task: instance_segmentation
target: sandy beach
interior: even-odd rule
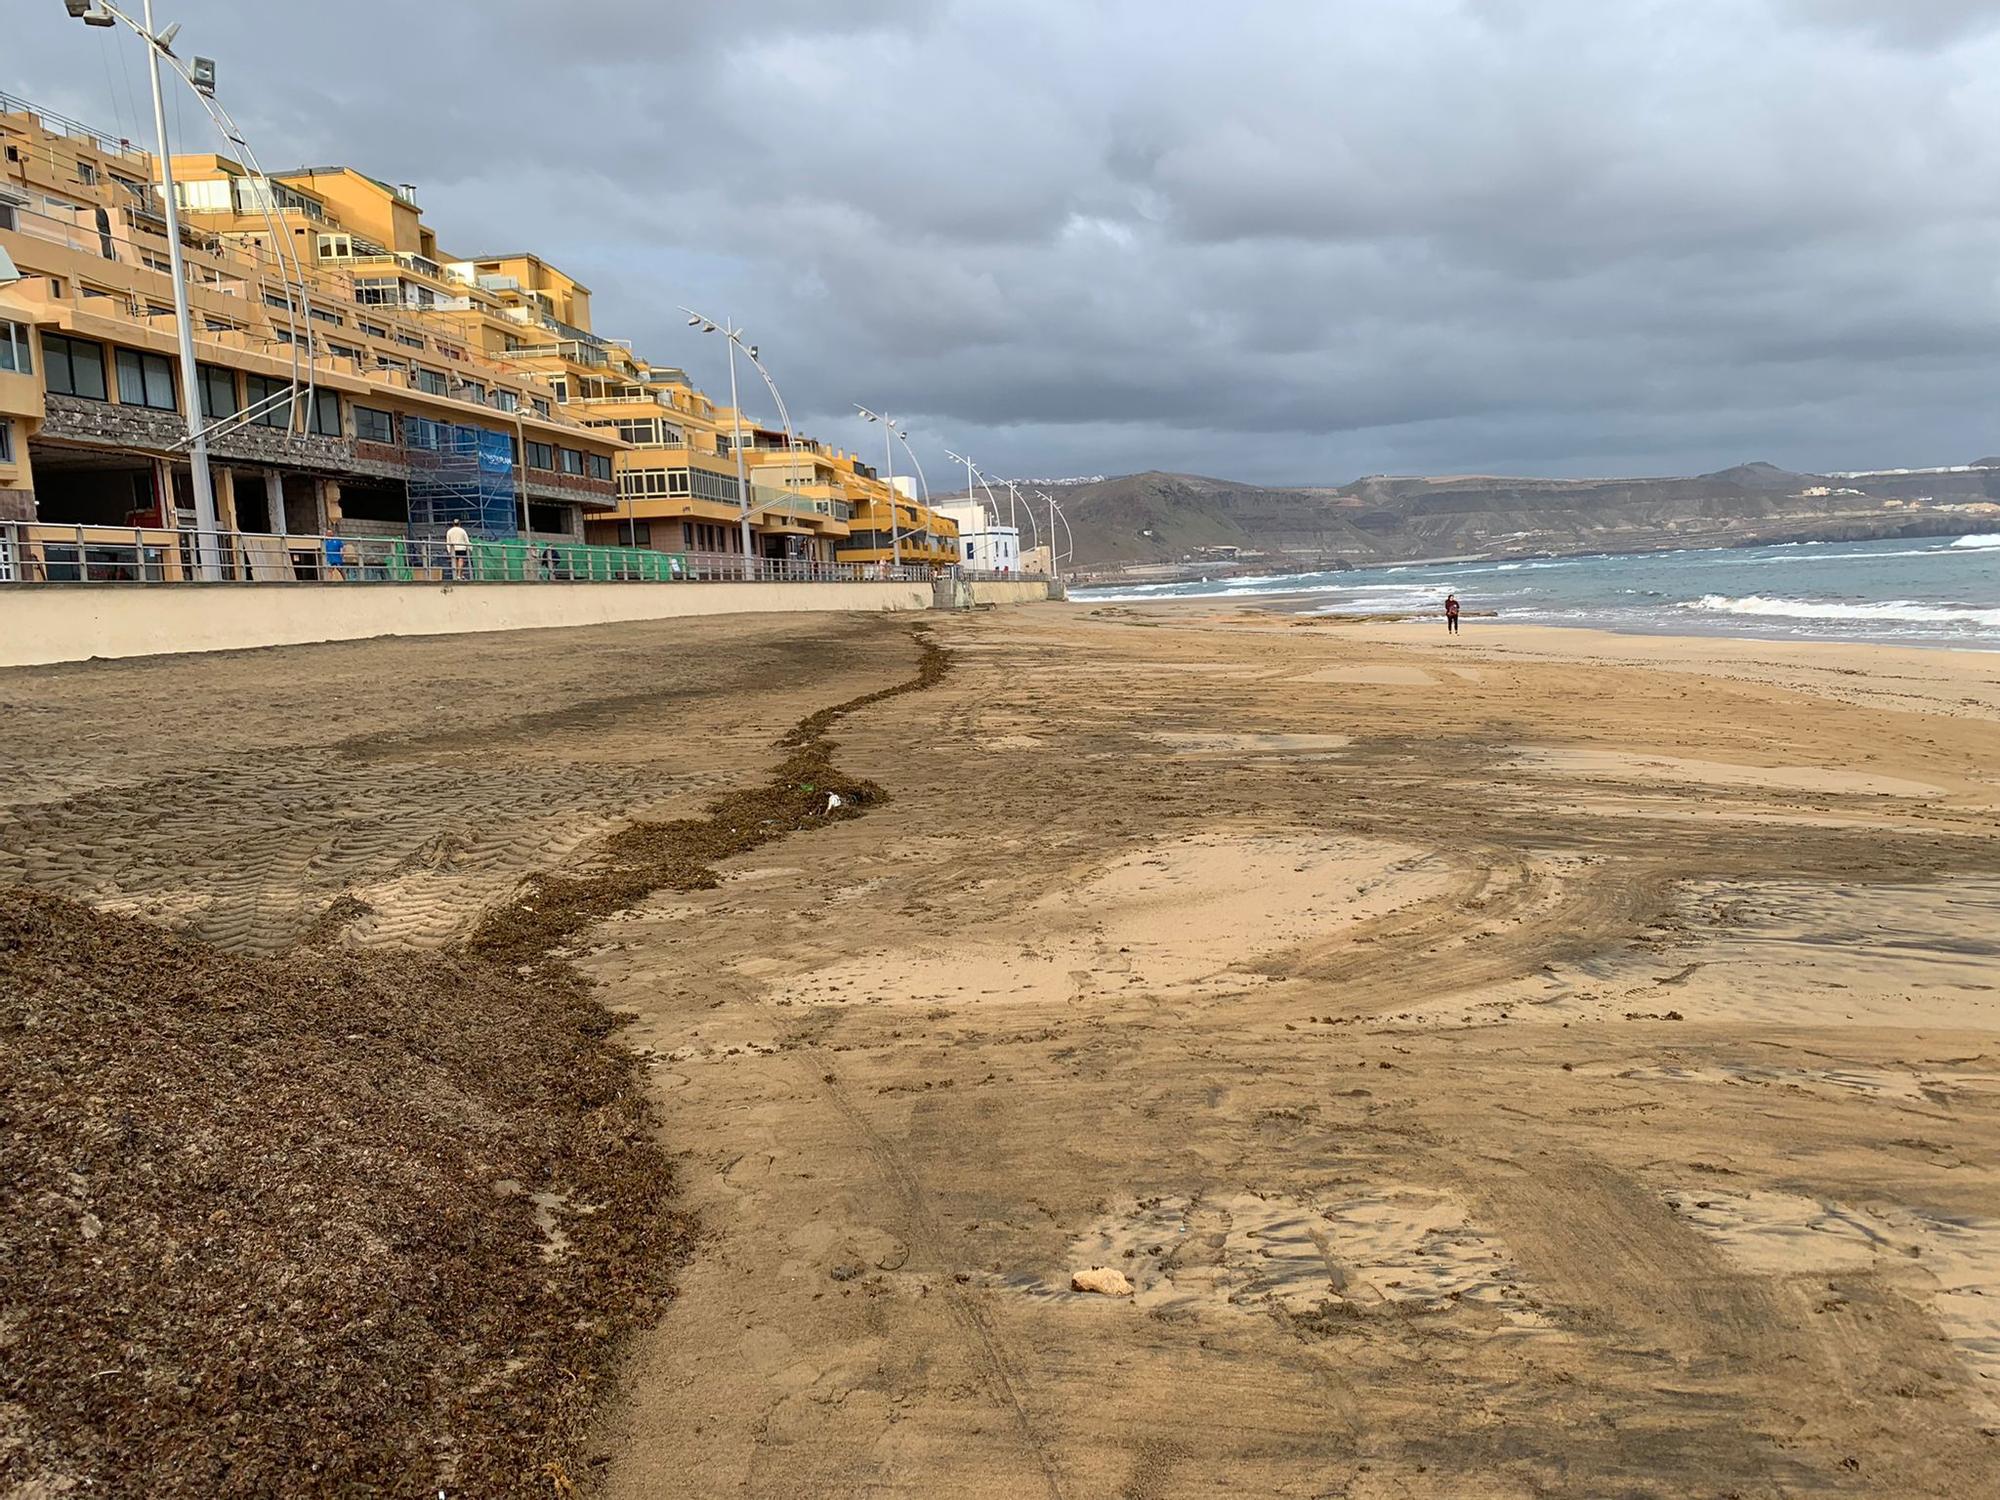
[[[1465,625],[1345,625],[1182,604],[987,610],[928,623],[950,666],[937,683],[857,708],[830,731],[841,771],[879,783],[883,804],[719,861],[714,888],[657,891],[589,930],[574,956],[641,1056],[695,1241],[673,1300],[627,1352],[572,1478],[598,1496],[926,1497],[1974,1495],[2000,1484],[2000,656]],[[366,901],[330,940],[355,951],[451,945],[529,872],[588,868],[621,819],[675,815],[764,778],[800,716],[910,678],[920,649],[906,620],[826,618],[589,629],[432,643],[391,641],[0,675],[10,713],[0,878],[98,903],[249,954],[284,953],[340,892]],[[1128,1291],[1073,1291],[1072,1277],[1104,1268]],[[229,712],[180,708],[198,678]]]

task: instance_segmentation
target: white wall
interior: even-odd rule
[[[71,584],[0,584],[0,667],[70,661],[371,638],[556,627],[737,613],[918,610],[932,606],[930,583],[559,583],[451,584],[432,583],[219,585]]]

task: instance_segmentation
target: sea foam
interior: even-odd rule
[[[1753,595],[1737,597],[1709,594],[1695,601],[1678,604],[1677,608],[1806,620],[1839,620],[1917,623],[1944,623],[1980,628],[2000,628],[2000,608],[1961,607],[1896,600],[1862,603],[1794,599]]]

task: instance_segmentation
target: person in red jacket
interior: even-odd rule
[[[1461,609],[1460,602],[1454,593],[1448,595],[1444,607],[1445,615],[1449,634],[1458,634]]]

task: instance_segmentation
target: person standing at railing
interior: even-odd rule
[[[456,580],[465,580],[471,577],[471,554],[470,535],[461,523],[454,521],[447,531],[445,539],[450,562],[452,577]]]

